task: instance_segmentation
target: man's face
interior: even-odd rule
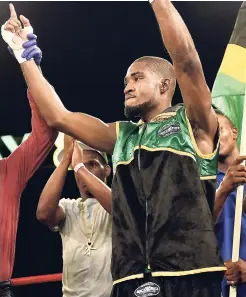
[[[83,153],[83,162],[88,171],[89,171],[94,175],[104,182],[106,182],[106,179],[110,172],[109,167],[102,163],[100,155],[96,152],[94,151],[84,150]],[[84,193],[87,197],[92,195],[88,192],[88,191],[87,187],[83,181],[81,180],[75,175],[75,178],[78,185],[81,191],[82,189]],[[108,170],[105,169],[107,168]]]
[[[126,75],[125,80],[125,87],[124,91],[125,97],[125,114],[131,121],[135,116],[140,116],[144,114],[159,103],[157,100],[160,95],[160,91],[159,87],[160,77],[146,67],[144,62],[134,62],[129,68]]]
[[[220,156],[224,157],[228,156],[232,152],[235,147],[237,138],[237,130],[231,126],[231,125],[228,119],[222,115],[218,115],[217,114],[220,127]]]

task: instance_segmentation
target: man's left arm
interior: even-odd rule
[[[208,135],[211,140],[213,140],[217,130],[217,118],[211,104],[211,94],[206,82],[200,60],[191,36],[184,22],[172,3],[168,0],[154,0],[151,4],[159,24],[162,37],[165,46],[172,60],[174,67],[178,83],[182,94],[188,117],[194,123]]]
[[[74,149],[72,159],[72,167],[75,171],[75,174],[79,181],[80,179],[85,184],[89,191],[97,200],[108,213],[111,214],[112,204],[112,194],[111,190],[106,184],[106,183],[101,180],[86,168],[86,167],[83,163],[83,151],[79,146],[76,140],[74,144]],[[110,172],[110,168],[108,165],[107,168],[108,176]],[[76,171],[75,168],[78,165],[80,165],[78,169]]]
[[[50,151],[55,141],[57,136],[57,132],[48,126],[41,116],[33,100],[29,91],[27,93],[32,113],[32,131],[28,139],[19,146],[6,160],[7,169],[9,178],[18,182],[19,191],[22,192],[28,181],[44,160]],[[13,176],[17,175],[16,180]]]

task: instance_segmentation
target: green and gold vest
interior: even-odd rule
[[[113,199],[113,240],[112,273],[115,283],[129,279],[143,277],[143,273],[152,273],[152,276],[173,276],[224,270],[217,248],[212,212],[215,195],[215,186],[218,158],[218,145],[214,152],[208,155],[202,154],[197,147],[190,123],[186,115],[185,109],[182,105],[175,111],[162,113],[148,123],[117,122],[117,141],[114,149],[113,158],[114,175],[112,187]]]

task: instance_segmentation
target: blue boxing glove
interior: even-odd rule
[[[28,41],[27,41],[21,45],[24,49],[23,53],[21,55],[22,58],[28,61],[32,59],[34,59],[35,63],[39,66],[41,62],[42,58],[42,53],[41,49],[37,46],[37,37],[35,34],[31,33],[27,35]],[[14,55],[12,48],[9,46],[8,45],[8,49],[10,53]]]

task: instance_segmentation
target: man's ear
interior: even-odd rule
[[[238,129],[234,127],[232,128],[233,138],[235,140],[237,140],[238,136]]]
[[[111,174],[111,167],[108,165],[106,165],[104,169],[105,170],[105,174],[106,178]]]
[[[170,86],[170,79],[162,79],[160,85],[160,93],[163,94],[167,92],[169,90]]]

